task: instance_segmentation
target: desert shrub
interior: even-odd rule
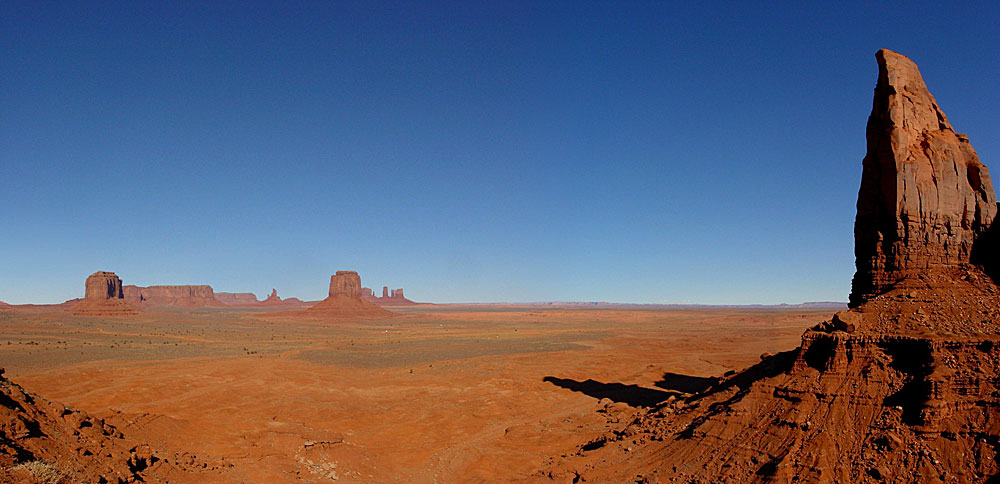
[[[40,460],[36,460],[18,464],[11,468],[12,471],[26,471],[36,478],[38,483],[47,484],[59,484],[65,476],[55,467],[51,464]]]

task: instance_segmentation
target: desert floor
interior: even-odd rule
[[[761,355],[795,348],[804,329],[831,316],[833,309],[691,309],[641,310],[452,306],[398,308],[399,316],[378,321],[325,323],[296,320],[270,310],[151,310],[132,320],[89,319],[37,310],[0,315],[0,366],[28,391],[108,419],[131,437],[144,440],[165,451],[188,453],[192,462],[219,467],[199,482],[505,482],[535,479],[551,457],[578,452],[580,444],[608,430],[609,406],[639,408],[703,388],[709,378],[756,363]]]

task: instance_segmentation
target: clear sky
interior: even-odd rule
[[[218,291],[268,293],[311,299],[325,298],[330,273],[357,269],[368,287],[404,287],[410,299],[440,302],[548,301],[552,300],[719,304],[846,300],[853,271],[853,219],[879,47],[911,56],[957,131],[968,133],[983,162],[1000,173],[1000,8],[996,2],[860,2],[820,8],[820,2],[460,2],[1,2],[0,17],[0,300],[12,303],[52,303],[83,295],[85,276],[97,270],[115,270],[127,284],[210,284]]]

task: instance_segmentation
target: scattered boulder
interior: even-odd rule
[[[859,328],[863,318],[861,314],[857,312],[845,311],[841,311],[834,314],[832,322],[835,329],[849,333],[852,333]]]

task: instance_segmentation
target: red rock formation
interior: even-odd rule
[[[996,214],[996,200],[988,170],[980,161],[965,135],[956,133],[928,90],[915,64],[905,56],[886,50],[876,53],[879,70],[872,111],[867,126],[867,153],[864,159],[855,226],[855,248],[857,272],[852,283],[851,305],[856,306],[910,275],[969,263],[973,244],[990,226]]]
[[[361,289],[360,276],[354,271],[337,271],[331,278],[329,293],[329,297],[340,296],[345,296],[354,299],[361,297]]]
[[[112,299],[120,299],[123,297],[121,280],[114,272],[98,271],[88,277],[85,283],[85,299],[95,300]]]
[[[260,304],[267,306],[279,306],[284,305],[283,301],[277,294],[276,289],[272,289],[272,291],[268,298]]]
[[[251,293],[238,293],[214,292],[215,299],[221,303],[226,305],[239,306],[255,306],[262,302],[258,300],[255,294]]]
[[[130,285],[124,287],[124,296],[125,300],[134,304],[140,304],[152,306],[212,307],[222,305],[215,297],[214,291],[210,285],[159,285],[144,287]]]
[[[380,306],[399,306],[416,305],[417,303],[405,298],[403,294],[403,289],[394,289],[390,291],[388,286],[383,286],[383,297],[376,297],[370,288],[362,288],[362,296],[363,298]]]
[[[124,300],[121,280],[114,272],[98,271],[88,277],[85,283],[85,298],[69,307],[75,315],[98,317],[102,316],[115,317],[136,315],[138,311]]]
[[[963,138],[955,135],[923,85],[915,65],[899,54],[881,50],[877,55],[880,73],[868,135],[869,147],[858,204],[856,231],[858,257],[851,311],[843,311],[804,333],[800,348],[773,356],[764,355],[760,364],[719,380],[697,394],[679,394],[646,414],[613,415],[611,422],[623,421],[604,438],[581,445],[579,457],[564,458],[544,474],[587,482],[806,482],[979,483],[1000,480],[1000,304],[1000,289],[980,268],[969,263],[971,248],[993,217],[994,194],[987,173]]]
[[[199,480],[193,469],[178,466],[179,456],[158,453],[147,445],[129,439],[106,421],[27,393],[18,385],[3,376],[4,370],[0,367],[0,482],[10,483],[25,482],[164,482],[176,480],[191,482]]]
[[[363,298],[362,294],[360,276],[354,271],[338,271],[331,278],[328,297],[308,309],[306,314],[326,318],[365,317],[382,317],[391,316],[393,313],[379,307]]]

